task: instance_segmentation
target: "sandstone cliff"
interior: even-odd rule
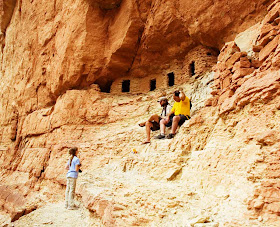
[[[279,158],[280,78],[279,68],[280,38],[280,2],[263,0],[210,1],[168,0],[109,0],[29,1],[25,0],[11,1],[2,0],[1,5],[1,46],[0,155],[1,172],[0,189],[0,204],[3,214],[7,213],[13,221],[52,202],[63,199],[63,189],[66,183],[64,166],[67,159],[67,147],[76,146],[81,150],[80,155],[84,171],[79,178],[78,191],[82,205],[95,214],[105,226],[161,226],[167,223],[176,226],[279,226],[280,205],[279,168]],[[171,98],[173,90],[181,86],[193,100],[192,119],[182,126],[173,140],[152,141],[151,145],[139,145],[144,136],[144,131],[136,125],[158,110],[156,99],[164,94]],[[131,81],[131,92],[125,93],[118,87],[124,79]],[[156,79],[155,91],[148,83]],[[168,83],[173,74],[175,85]],[[130,153],[134,149],[138,150],[137,154]]]

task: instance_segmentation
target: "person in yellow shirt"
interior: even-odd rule
[[[173,95],[173,98],[175,102],[170,112],[164,120],[163,118],[160,122],[160,134],[155,138],[160,139],[161,139],[165,138],[165,131],[166,127],[168,127],[172,126],[171,128],[171,132],[166,138],[169,139],[173,138],[175,135],[176,130],[179,124],[181,126],[185,121],[190,119],[190,102],[189,98],[185,95],[183,91],[176,90]]]

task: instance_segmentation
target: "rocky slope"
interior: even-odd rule
[[[78,145],[84,172],[79,177],[77,192],[82,206],[93,212],[99,223],[108,226],[160,226],[168,224],[178,226],[279,226],[280,189],[278,179],[280,144],[279,129],[280,108],[279,37],[280,1],[247,1],[237,0],[225,3],[220,1],[187,1],[120,0],[96,1],[92,0],[60,1],[21,1],[2,1],[1,6],[1,95],[0,170],[2,176],[0,182],[0,203],[3,213],[3,223],[19,219],[15,224],[24,226],[27,222],[20,216],[42,209],[48,203],[62,200],[65,183],[65,173],[64,166],[67,159],[67,148]],[[184,58],[191,50],[200,45],[205,46],[219,52],[218,61],[211,72],[189,78],[189,82],[166,89],[157,89],[146,94],[109,94],[100,91],[115,79],[125,75],[141,77],[151,73],[159,73],[167,69],[179,68],[184,75]],[[151,145],[139,145],[144,137],[144,130],[136,124],[159,110],[155,99],[164,94],[171,98],[173,90],[181,86],[193,102],[192,119],[183,125],[174,139],[161,141],[152,140]],[[131,153],[134,148],[138,153]]]

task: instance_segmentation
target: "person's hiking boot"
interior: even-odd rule
[[[159,139],[164,139],[165,137],[165,135],[164,134],[160,134],[154,138]]]
[[[174,138],[175,134],[170,133],[170,134],[165,138],[170,139]]]

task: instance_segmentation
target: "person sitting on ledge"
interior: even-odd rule
[[[185,121],[190,119],[190,102],[189,98],[185,95],[183,91],[176,90],[174,93],[173,98],[175,102],[170,112],[164,120],[163,118],[160,122],[160,134],[155,138],[160,139],[161,139],[165,138],[165,131],[166,127],[168,127],[172,126],[171,128],[171,132],[166,138],[169,139],[173,138],[175,135],[176,130],[179,124],[180,127]]]
[[[155,131],[160,129],[160,127],[159,122],[165,118],[170,112],[172,108],[170,104],[168,103],[168,99],[165,97],[161,97],[158,101],[160,104],[162,108],[162,111],[160,116],[156,115],[158,114],[153,115],[145,122],[139,124],[140,127],[142,127],[146,126],[146,131],[147,139],[141,144],[146,144],[150,143],[150,130]]]

